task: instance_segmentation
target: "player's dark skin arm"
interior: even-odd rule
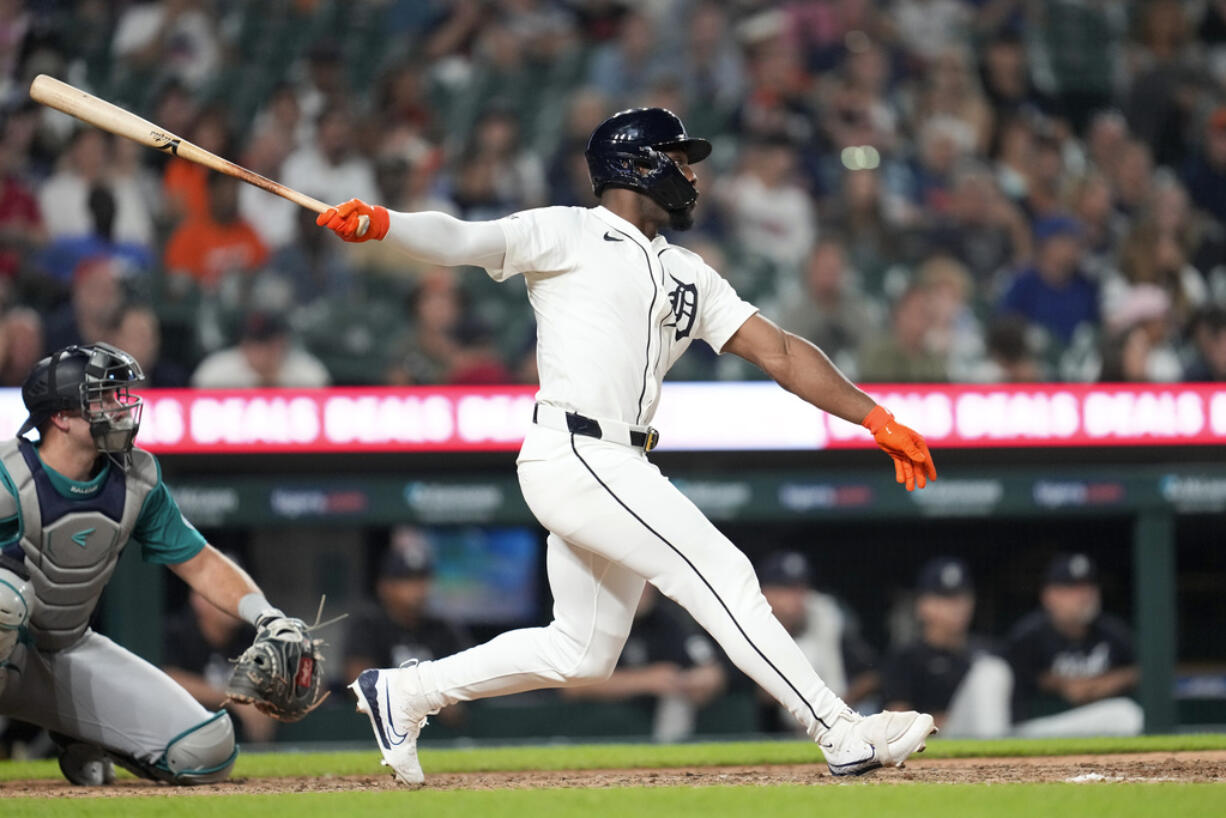
[[[728,341],[722,350],[737,355],[758,366],[784,388],[823,411],[854,423],[861,423],[875,405],[875,401],[848,380],[819,348],[810,342],[782,329],[757,313],[746,321]]]
[[[258,586],[246,572],[212,546],[207,544],[200,552],[187,561],[169,566],[180,578],[220,610],[238,617],[238,603],[246,594],[259,592]]]

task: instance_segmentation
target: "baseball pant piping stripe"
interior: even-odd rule
[[[646,390],[650,365],[650,346],[654,328],[653,323],[654,308],[658,291],[654,277],[654,271],[651,264],[651,257],[647,250],[628,234],[615,227],[611,229],[621,234],[637,246],[644,254],[652,289],[652,298],[647,318],[648,328],[643,377],[643,384],[638,401],[635,423],[638,423],[642,413],[642,403]]]
[[[571,449],[585,468],[608,494],[639,523],[680,557],[708,589],[746,641],[754,650],[787,685],[808,708],[816,721],[825,728],[830,727],[816,712],[810,702],[749,637],[728,606],[706,578],[683,552],[657,531],[624,502],[617,495],[597,474],[577,450],[575,443],[575,435],[571,434]]]

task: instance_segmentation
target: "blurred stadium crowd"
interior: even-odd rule
[[[770,318],[820,344],[847,373],[863,381],[1220,380],[1226,375],[1226,7],[1224,0],[428,0],[0,1],[0,383],[14,386],[43,351],[76,341],[110,340],[138,355],[156,386],[202,386],[534,382],[533,327],[519,282],[498,288],[480,273],[420,268],[388,246],[344,246],[292,204],[184,162],[108,136],[28,102],[28,81],[45,71],[142,114],[166,129],[327,202],[359,197],[403,210],[437,209],[468,219],[493,219],[530,206],[594,204],[582,152],[589,132],[610,112],[629,106],[664,105],[717,146],[700,173],[698,229],[675,239],[699,252]],[[695,379],[756,377],[743,363],[693,351],[674,376]]]

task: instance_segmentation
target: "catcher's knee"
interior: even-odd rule
[[[184,785],[210,783],[223,780],[229,776],[238,754],[234,730],[229,714],[223,710],[171,740],[157,766],[166,774],[163,779],[172,783]]]
[[[33,600],[33,591],[27,578],[7,564],[0,564],[0,692],[4,689],[9,669],[10,659],[21,636],[22,631],[29,620],[31,604]]]

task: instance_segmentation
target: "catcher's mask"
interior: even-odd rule
[[[37,363],[22,386],[22,396],[29,416],[18,432],[19,437],[40,426],[54,414],[61,411],[77,411],[89,423],[91,435],[99,452],[110,456],[123,466],[139,429],[143,401],[128,390],[145,380],[140,366],[132,356],[114,346],[102,342],[85,345],[73,345],[60,350]]]
[[[688,163],[693,164],[706,158],[711,152],[711,144],[705,139],[689,137],[680,119],[669,110],[657,107],[624,110],[611,116],[598,126],[590,137],[585,153],[594,191],[598,198],[608,187],[621,187],[645,193],[670,213],[684,211],[693,206],[698,198],[698,191],[677,165],[665,152],[673,149],[684,151]]]

